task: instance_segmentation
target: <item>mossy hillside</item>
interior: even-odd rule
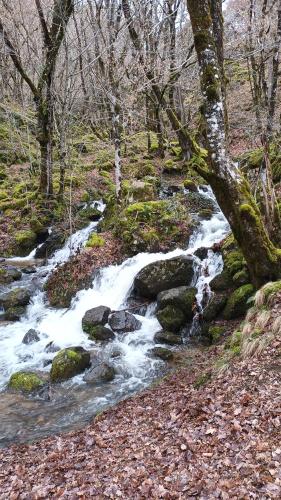
[[[281,151],[280,147],[281,143],[281,139],[278,137],[270,146],[269,151],[269,155],[273,177],[273,181],[277,183],[281,181]],[[263,160],[264,153],[262,148],[257,148],[253,150],[243,154],[240,158],[241,168],[246,172],[260,168]]]
[[[130,205],[122,211],[114,230],[117,237],[121,238],[125,251],[132,255],[141,251],[157,251],[166,250],[172,248],[175,244],[186,243],[190,230],[190,219],[184,206],[177,199],[171,200],[150,201],[137,203]]]
[[[12,390],[26,392],[30,393],[35,391],[41,388],[45,383],[36,373],[30,372],[16,372],[11,376],[8,384],[8,388]]]

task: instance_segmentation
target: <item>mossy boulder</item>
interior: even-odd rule
[[[193,257],[189,256],[180,256],[170,259],[154,262],[143,268],[136,276],[134,282],[134,289],[137,294],[144,297],[155,298],[160,292],[181,286],[189,285],[192,281],[195,275],[196,271]]]
[[[149,162],[144,162],[138,164],[135,169],[135,177],[138,179],[142,179],[147,176],[155,176],[156,172],[156,170],[153,164]]]
[[[153,184],[146,182],[142,180],[134,180],[132,181],[123,181],[122,186],[122,198],[126,199],[131,203],[137,202],[148,201],[155,199],[156,193]]]
[[[228,299],[226,306],[224,310],[223,315],[225,319],[235,319],[240,317],[244,315],[249,307],[248,300],[252,296],[254,292],[254,288],[251,284],[247,284],[240,287],[233,292]]]
[[[95,207],[94,207],[89,206],[79,211],[78,214],[80,218],[81,219],[87,221],[98,221],[101,217],[101,212]]]
[[[17,249],[17,253],[22,254],[26,253],[28,251],[33,249],[35,245],[37,237],[35,232],[31,230],[20,230],[22,231],[18,231],[15,235],[15,240],[18,248]]]
[[[10,308],[20,306],[24,306],[28,305],[29,302],[31,297],[31,294],[29,290],[24,288],[15,288],[10,291],[4,294],[0,295],[0,303],[3,307],[5,311]]]
[[[181,174],[184,170],[184,164],[181,162],[177,162],[171,159],[169,159],[164,162],[163,171],[165,173],[170,175],[175,174]]]
[[[213,291],[224,291],[234,287],[234,284],[231,275],[227,269],[224,269],[221,273],[214,277],[210,282],[210,286]]]
[[[20,271],[16,268],[12,266],[4,266],[0,267],[0,284],[8,284],[21,279],[22,275],[21,271]]]
[[[115,336],[113,332],[108,328],[102,325],[98,325],[93,327],[92,326],[89,336],[90,339],[95,341],[102,342],[113,340]]]
[[[192,306],[194,302],[196,296],[197,290],[195,287],[190,287],[183,286],[160,292],[157,296],[157,303],[158,309],[163,309],[167,306],[172,306],[176,308],[181,310],[184,315],[185,320],[192,320],[193,316]],[[170,330],[169,328],[162,325],[164,329]]]
[[[185,179],[183,183],[185,189],[191,192],[197,192],[198,190],[196,183],[193,180],[189,179]]]
[[[99,326],[103,326],[107,323],[109,315],[111,311],[109,307],[103,306],[100,306],[87,310],[82,319],[82,328],[84,332],[90,335],[90,336],[95,335],[96,329],[95,331],[95,327]]]
[[[185,203],[189,211],[189,212],[198,214],[200,211],[204,210],[208,210],[210,214],[212,214],[218,211],[218,208],[215,202],[210,198],[205,196],[201,193],[197,192],[189,192],[185,197]]]
[[[178,332],[183,325],[184,325],[186,321],[185,316],[182,310],[172,305],[168,305],[157,312],[156,316],[160,324],[164,330],[171,332]]]
[[[164,361],[169,361],[173,360],[174,356],[174,353],[170,350],[166,348],[162,347],[154,347],[154,348],[149,350],[148,354],[153,357],[156,358],[158,358]]]
[[[178,200],[171,200],[147,201],[132,204],[123,210],[116,220],[114,230],[114,234],[121,239],[126,252],[131,255],[143,251],[148,251],[152,252],[163,251],[173,248],[178,244],[186,244],[190,231],[190,218],[184,205]]]
[[[79,374],[90,366],[90,353],[83,348],[79,346],[80,347],[70,347],[59,351],[57,355],[53,358],[52,365],[50,375],[52,382],[58,382],[66,380]]]
[[[4,317],[6,321],[19,321],[21,317],[25,312],[26,311],[25,307],[21,306],[15,306],[13,307],[7,308],[5,312]]]
[[[170,345],[180,345],[183,343],[182,338],[181,336],[176,334],[172,332],[162,331],[158,332],[157,332],[154,337],[154,341],[157,343],[162,343]]]
[[[44,386],[46,382],[37,375],[36,373],[32,372],[21,371],[15,373],[11,376],[8,384],[8,388],[14,391],[29,393],[35,392],[39,390]]]
[[[204,320],[208,322],[213,320],[217,318],[224,308],[226,304],[227,300],[227,296],[218,294],[214,294],[211,299],[207,306],[205,308],[203,312],[203,314]]]

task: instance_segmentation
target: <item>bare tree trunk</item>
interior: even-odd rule
[[[223,103],[216,44],[213,32],[213,24],[208,0],[187,0],[187,5],[192,25],[196,50],[200,68],[200,76],[201,90],[204,97],[204,113],[208,142],[208,160],[209,168],[199,168],[200,172],[209,182],[217,198],[218,202],[230,225],[234,235],[240,246],[248,266],[252,282],[257,288],[269,280],[279,278],[281,274],[281,251],[275,247],[269,238],[261,217],[259,210],[250,191],[249,184],[241,174],[238,168],[230,159],[227,149],[225,116],[223,110]]]

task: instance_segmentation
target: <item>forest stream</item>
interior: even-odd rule
[[[193,254],[198,248],[205,247],[209,248],[207,258],[201,261],[195,257],[196,277],[193,284],[198,288],[197,301],[201,303],[203,291],[212,278],[222,271],[223,263],[220,253],[215,253],[210,249],[214,243],[221,241],[228,232],[228,223],[218,208],[216,212],[209,220],[201,221],[191,237],[187,249],[176,249],[168,253],[141,253],[124,261],[121,265],[110,266],[102,269],[94,279],[91,289],[80,291],[73,300],[70,309],[55,309],[48,306],[42,287],[46,278],[57,265],[68,260],[70,256],[85,244],[90,234],[96,230],[98,222],[92,222],[85,228],[76,232],[68,239],[63,248],[59,250],[44,264],[34,258],[35,250],[28,257],[8,259],[16,267],[35,266],[36,272],[29,274],[23,274],[23,278],[15,284],[5,286],[5,292],[13,286],[30,287],[33,291],[32,299],[25,315],[18,322],[0,325],[0,387],[1,391],[0,404],[1,419],[0,424],[0,445],[5,447],[8,443],[31,441],[47,435],[81,427],[97,413],[147,386],[167,370],[165,363],[149,356],[149,350],[155,346],[154,335],[160,328],[155,312],[155,304],[151,303],[146,309],[144,315],[134,314],[141,323],[141,328],[136,331],[116,336],[113,341],[105,345],[100,345],[88,339],[87,335],[82,331],[81,320],[86,310],[100,305],[107,306],[116,311],[131,307],[127,302],[135,277],[142,268],[153,262],[183,255]],[[52,342],[61,349],[70,346],[79,345],[91,351],[91,355],[111,364],[115,368],[116,376],[113,381],[96,386],[89,385],[83,381],[83,373],[63,383],[52,385],[44,395],[31,398],[5,391],[11,373],[21,370],[34,370],[44,374],[49,373],[51,360],[57,352],[46,352],[46,346]],[[40,341],[26,346],[22,341],[24,334],[34,327],[40,334]],[[194,326],[190,324],[185,333],[184,344],[188,343],[188,339]],[[207,187],[199,190],[204,196],[214,198],[212,193]],[[95,202],[102,214],[104,207],[103,202]]]

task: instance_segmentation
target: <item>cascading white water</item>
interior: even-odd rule
[[[149,376],[161,362],[152,359],[147,353],[155,345],[153,339],[160,326],[154,314],[154,306],[149,307],[145,316],[135,316],[143,323],[140,330],[124,335],[119,335],[110,343],[102,347],[89,340],[87,336],[82,330],[81,321],[85,311],[99,305],[109,306],[113,310],[123,309],[136,275],[143,267],[154,261],[168,259],[176,256],[191,254],[200,247],[210,247],[221,240],[229,230],[227,221],[219,210],[210,220],[201,222],[199,227],[191,239],[188,250],[177,249],[168,253],[141,253],[117,266],[110,266],[103,269],[98,277],[94,280],[92,288],[79,292],[73,300],[70,309],[56,310],[48,306],[44,300],[44,293],[40,291],[34,296],[25,316],[18,322],[0,328],[0,387],[4,388],[11,374],[19,370],[43,370],[48,371],[49,367],[44,367],[44,361],[56,354],[46,354],[45,347],[51,341],[61,348],[77,345],[90,349],[95,349],[103,360],[110,360],[117,372],[118,389],[115,384],[115,393],[124,394],[149,382]],[[91,223],[88,227],[74,234],[61,250],[57,251],[44,268],[51,271],[56,264],[66,261],[72,252],[76,250],[87,240],[90,233],[94,230],[97,223]],[[202,262],[197,261],[200,267],[208,266],[208,277],[201,273],[196,284],[198,290],[198,299],[201,300],[203,287],[222,269],[223,263],[220,255],[209,250],[207,258]],[[22,344],[23,335],[32,327],[40,332],[40,341],[29,345]],[[104,400],[113,401],[114,397],[110,383],[108,391]],[[68,386],[82,382],[82,375],[67,382]],[[112,360],[112,354],[116,350],[120,355]],[[213,198],[209,189],[204,195]],[[100,211],[104,210],[101,204]]]

